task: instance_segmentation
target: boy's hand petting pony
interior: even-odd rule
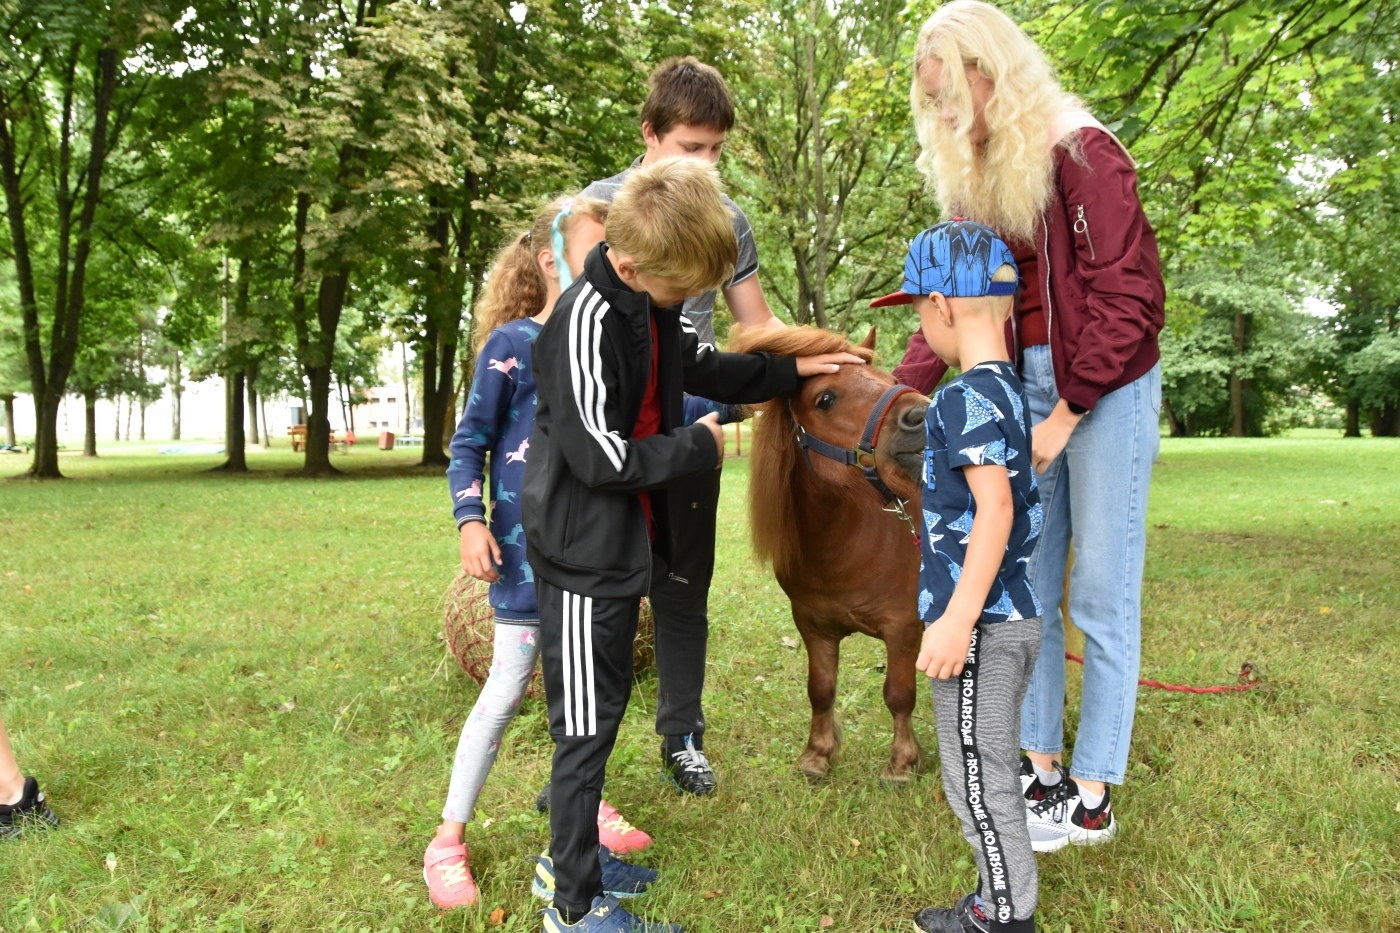
[[[842,352],[796,358],[797,375],[802,378],[822,374],[833,374],[839,372],[839,364],[855,364],[864,365],[866,361],[860,357],[850,353]]]
[[[494,583],[500,580],[500,575],[496,568],[500,566],[502,561],[502,554],[498,543],[486,524],[480,521],[466,521],[460,528],[460,552],[463,569],[474,578],[489,583]]]

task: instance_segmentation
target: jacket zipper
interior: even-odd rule
[[[1073,226],[1074,233],[1083,233],[1091,254],[1091,261],[1096,261],[1096,256],[1085,215],[1084,205],[1082,203],[1077,206],[1077,218]]]
[[[1042,226],[1044,233],[1044,273],[1045,283],[1044,302],[1046,314],[1047,336],[1047,350],[1051,358],[1053,371],[1053,303],[1051,295],[1051,279],[1049,245],[1049,225],[1044,215],[1042,215]]]

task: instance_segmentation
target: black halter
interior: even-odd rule
[[[879,476],[874,448],[885,418],[894,401],[904,394],[918,392],[913,387],[897,384],[886,389],[875,404],[868,417],[859,443],[853,447],[838,447],[812,435],[793,417],[796,439],[809,469],[815,475],[809,452],[813,451],[846,466],[855,466],[861,469],[866,479],[880,494],[887,505],[885,510],[893,513],[906,523],[917,540],[917,530],[906,509],[906,502],[895,495]]]

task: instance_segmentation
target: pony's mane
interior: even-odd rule
[[[806,469],[794,437],[789,399],[781,397],[757,407],[763,414],[757,420],[750,443],[749,511],[752,546],[760,561],[769,562],[780,576],[787,576],[794,570],[799,553],[798,496],[804,485],[798,471]],[[727,347],[733,352],[763,351],[782,356],[807,356],[843,352],[853,353],[869,362],[874,359],[874,351],[854,344],[841,335],[808,326],[777,328],[748,328],[734,326]]]

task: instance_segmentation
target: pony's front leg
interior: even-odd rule
[[[920,747],[912,727],[912,713],[917,702],[918,692],[917,685],[922,680],[915,667],[922,636],[922,624],[916,619],[883,627],[883,635],[887,652],[887,668],[884,689],[884,700],[893,717],[894,736],[890,760],[882,771],[882,780],[888,784],[903,785],[912,781],[918,770],[920,758]]]
[[[808,742],[798,761],[798,768],[810,781],[815,782],[826,777],[839,746],[840,739],[834,713],[839,657],[839,637],[820,631],[794,610],[794,620],[805,643],[808,659],[808,694],[812,712],[811,724]]]

